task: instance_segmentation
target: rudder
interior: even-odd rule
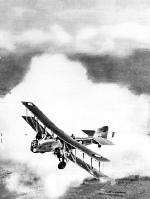
[[[107,126],[103,126],[105,127],[100,128],[99,127],[95,133],[94,137],[101,137],[105,139],[107,139],[108,131],[109,127]]]

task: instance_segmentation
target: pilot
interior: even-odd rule
[[[72,133],[71,137],[74,139],[75,139],[75,137]]]
[[[38,140],[42,139],[42,135],[39,131],[36,135],[36,140]]]

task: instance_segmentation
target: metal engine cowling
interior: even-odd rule
[[[31,148],[30,148],[32,152],[36,152],[36,148],[38,147],[38,140],[33,140],[31,143]]]

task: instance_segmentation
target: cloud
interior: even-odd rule
[[[7,31],[1,30],[0,33],[0,49],[5,49],[9,51],[13,51],[14,49],[13,37],[12,34]]]
[[[21,18],[25,16],[26,15],[31,15],[32,14],[33,15],[37,13],[32,9],[30,8],[20,7],[22,6],[18,7],[14,7],[12,10],[13,14],[17,17],[20,17]]]
[[[148,49],[150,48],[149,37],[150,30],[150,26],[146,25],[141,25],[134,23],[119,23],[121,24],[111,25],[103,25],[99,27],[84,27],[84,28],[77,31],[76,36],[75,44],[76,48],[75,49],[79,52],[93,54],[101,55],[102,54],[109,54],[119,56],[127,56],[131,54],[132,54],[135,49]]]
[[[125,57],[120,57],[109,55],[96,55],[80,54],[72,56],[71,55],[71,59],[75,60],[79,60],[83,64],[87,71],[87,73],[88,79],[97,84],[100,83],[115,83],[121,86],[124,86],[131,90],[134,93],[139,95],[142,94],[150,94],[150,83],[149,79],[150,75],[149,70],[150,59],[149,58],[150,54],[149,50],[136,50],[132,55]]]
[[[15,39],[17,45],[19,43],[23,44],[27,43],[31,45],[45,44],[47,42],[54,45],[54,44],[59,46],[64,45],[70,42],[71,38],[71,37],[61,26],[57,25],[52,25],[48,31],[44,31],[36,29],[31,29],[33,30],[26,31],[19,35],[17,35],[16,40]]]
[[[44,50],[51,52],[61,52],[66,54],[75,53],[86,53],[96,55],[101,55],[108,54],[117,56],[121,56],[121,57],[130,55],[137,49],[150,49],[150,41],[149,43],[150,37],[150,25],[142,25],[134,23],[122,23],[115,25],[102,25],[98,27],[92,26],[84,26],[73,32],[71,32],[66,28],[61,25],[56,23],[57,24],[50,25],[46,30],[34,28],[27,30],[22,31],[16,34],[10,32],[2,31],[0,33],[0,37],[2,41],[1,44],[1,48],[11,51],[15,52],[19,50],[18,47],[20,45],[28,47],[27,45],[34,49],[35,47]]]

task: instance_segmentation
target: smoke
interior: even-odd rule
[[[16,199],[17,196],[16,193],[15,193],[8,191],[8,190],[4,183],[0,183],[1,197],[3,199]]]
[[[32,170],[32,173],[30,168],[25,168],[27,167],[22,164],[20,167],[18,172],[13,172],[6,180],[6,184],[8,189],[13,192],[17,192],[17,194],[21,194],[26,193],[24,194],[30,193],[34,191],[33,187],[36,186],[38,187],[40,185],[39,181],[40,183],[40,178],[35,175],[37,174],[34,174]]]
[[[139,95],[142,94],[149,94],[150,92],[150,83],[149,79],[150,75],[149,69],[150,59],[150,54],[149,50],[136,50],[133,54],[126,57],[120,57],[109,55],[98,55],[78,54],[71,57],[73,60],[77,60],[84,64],[85,69],[86,67],[88,79],[97,84],[100,83],[109,83],[107,84],[115,83],[121,86],[127,87],[130,90],[135,94]]]
[[[21,54],[17,53],[6,53],[2,55],[0,61],[0,95],[3,96],[7,94],[16,86],[22,81],[25,75],[29,69],[29,66],[31,62],[32,57],[38,53],[25,53]]]

